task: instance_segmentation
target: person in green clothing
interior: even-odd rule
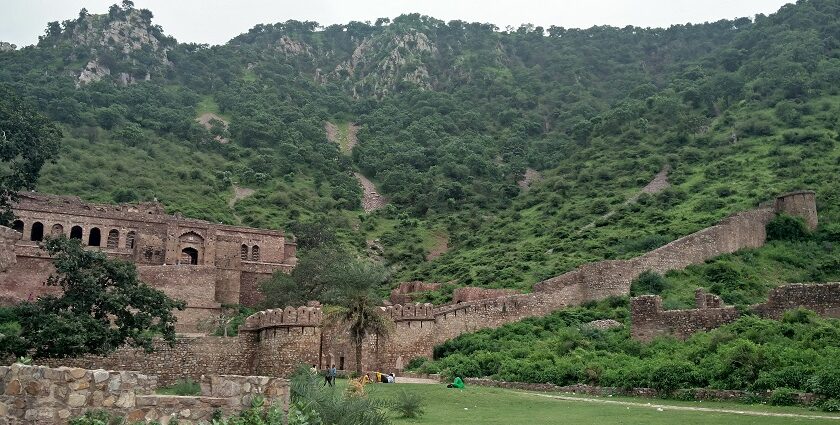
[[[460,377],[456,377],[453,382],[453,383],[447,385],[448,388],[457,388],[462,389],[466,386],[465,385],[463,381]]]

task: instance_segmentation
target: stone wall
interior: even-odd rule
[[[485,299],[497,298],[515,294],[518,292],[511,289],[495,289],[476,287],[462,287],[454,290],[453,295],[453,303],[458,303],[474,301]]]
[[[0,303],[9,304],[56,291],[43,284],[53,271],[50,258],[38,245],[46,237],[63,235],[79,239],[87,249],[100,251],[109,257],[132,262],[139,267],[143,281],[187,302],[188,312],[179,314],[179,331],[197,331],[194,324],[220,312],[219,305],[241,303],[253,306],[258,300],[257,283],[279,269],[288,273],[296,264],[296,244],[281,231],[225,225],[168,214],[160,203],[110,205],[86,203],[75,197],[53,196],[21,192],[20,201],[13,207],[17,218],[10,229],[0,229]],[[241,281],[244,274],[246,278],[245,295]],[[145,267],[160,267],[156,269],[142,269]]]
[[[780,319],[785,311],[801,307],[811,310],[824,317],[840,318],[840,282],[821,284],[792,284],[778,287],[771,290],[767,302],[753,306],[752,309],[759,315],[766,318]]]
[[[699,288],[695,296],[697,309],[663,311],[661,297],[652,295],[647,295],[631,299],[631,334],[634,339],[648,342],[658,336],[671,335],[684,339],[697,332],[710,330],[734,321],[740,316],[734,307],[723,306],[719,297],[705,293]],[[767,302],[751,306],[751,310],[762,318],[780,319],[786,311],[801,307],[811,310],[824,317],[840,318],[840,283],[812,284],[797,283],[776,287],[771,291]]]
[[[229,375],[256,375],[256,361],[258,343],[256,335],[244,333],[237,337],[179,337],[173,347],[161,341],[155,342],[155,352],[147,353],[138,348],[123,347],[108,356],[87,356],[70,359],[47,359],[42,362],[50,366],[71,366],[89,369],[129,370],[138,370],[148,374],[156,375],[161,385],[169,385],[180,379],[188,377],[198,381],[203,376],[224,374]]]
[[[710,330],[737,319],[739,315],[738,311],[732,306],[724,307],[719,298],[711,294],[706,294],[699,288],[695,295],[697,308],[684,310],[663,310],[661,296],[649,295],[633,298],[631,302],[631,336],[635,339],[648,342],[658,336],[667,335],[672,335],[680,339],[684,339],[697,332]]]
[[[156,395],[157,377],[130,371],[87,370],[78,368],[13,365],[0,367],[0,424],[9,425],[38,424],[66,424],[70,418],[77,417],[89,410],[104,410],[126,418],[129,423],[156,420],[166,424],[172,419],[178,419],[179,423],[190,424],[209,421],[215,411],[219,410],[226,414],[233,414],[250,406],[252,398],[257,395],[265,398],[268,404],[275,404],[287,411],[289,400],[289,386],[287,380],[258,376],[219,376],[205,377],[201,382],[202,396],[170,396]]]

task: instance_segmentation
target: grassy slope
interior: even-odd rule
[[[585,424],[746,424],[835,423],[834,420],[751,416],[732,414],[667,410],[660,412],[654,408],[642,406],[631,407],[580,401],[563,401],[537,396],[531,393],[501,389],[469,386],[464,390],[448,389],[443,385],[399,384],[367,386],[371,396],[392,397],[399,391],[404,390],[421,394],[425,401],[426,415],[419,419],[395,419],[395,424],[534,424],[580,423]],[[824,415],[799,408],[781,408],[765,406],[748,406],[714,402],[682,403],[673,401],[641,399],[630,399],[635,402],[672,405],[687,405],[711,408],[731,408],[779,413],[815,414]],[[342,388],[345,383],[340,381],[337,387]]]
[[[821,221],[835,223],[840,222],[840,188],[833,181],[840,155],[840,144],[835,140],[798,144],[785,141],[782,134],[789,128],[833,128],[834,117],[840,110],[836,95],[808,101],[810,110],[796,127],[791,127],[774,118],[772,109],[759,105],[743,104],[711,123],[709,132],[682,146],[666,146],[662,140],[650,138],[631,145],[616,146],[596,141],[570,156],[569,161],[545,173],[546,178],[533,189],[513,200],[508,210],[483,215],[477,219],[472,232],[465,232],[453,240],[454,249],[436,261],[410,269],[403,277],[442,281],[458,278],[461,285],[500,286],[529,289],[533,283],[569,270],[581,264],[611,258],[629,258],[713,224],[729,214],[751,208],[785,191],[803,188],[816,189]],[[673,187],[658,195],[643,198],[637,203],[622,207],[621,203],[644,186],[658,169],[660,163],[670,163],[673,169],[669,177]],[[753,136],[743,133],[736,143],[730,143],[728,136],[734,125],[757,116],[770,127],[771,135]],[[607,220],[598,219],[603,212],[592,207],[597,203],[606,204],[615,214]],[[583,231],[579,230],[594,219],[597,225]]]

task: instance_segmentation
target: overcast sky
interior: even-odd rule
[[[672,24],[695,23],[772,13],[789,1],[779,0],[512,0],[505,1],[483,0],[428,0],[420,1],[398,0],[249,0],[232,1],[211,0],[135,0],[136,7],[150,9],[155,17],[154,22],[161,25],[166,33],[183,42],[222,44],[259,23],[271,23],[289,20],[313,20],[325,25],[352,21],[373,21],[379,17],[392,18],[401,14],[418,12],[446,21],[455,19],[492,23],[502,28],[530,23],[547,28],[552,25],[574,28],[587,28],[594,25],[666,27]],[[36,43],[38,35],[42,34],[48,22],[75,18],[83,6],[93,13],[106,13],[108,6],[122,0],[0,0],[0,40],[23,46]]]

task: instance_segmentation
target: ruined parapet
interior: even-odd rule
[[[428,303],[422,304],[418,303],[416,304],[409,304],[403,305],[399,304],[385,307],[380,307],[384,315],[390,318],[395,322],[416,320],[435,320],[434,307],[432,304]]]
[[[661,297],[654,295],[645,295],[631,299],[630,307],[631,317],[631,335],[634,340],[649,341],[659,336],[671,335],[679,339],[685,339],[697,332],[710,330],[734,321],[740,316],[738,312],[733,306],[723,306],[718,297],[710,294],[705,294],[701,289],[695,293],[695,299],[699,308],[682,310],[663,310]]]
[[[802,307],[811,310],[824,317],[840,318],[840,282],[820,284],[804,284],[800,283],[781,286],[775,288],[770,292],[767,302],[751,306],[752,311],[764,318],[780,319],[786,311]]]
[[[805,222],[808,228],[813,231],[817,228],[818,222],[816,203],[814,191],[804,190],[784,194],[777,197],[774,204],[774,211],[777,213],[782,213],[793,216],[802,218]]]
[[[243,331],[260,331],[268,328],[289,327],[320,327],[322,319],[322,312],[320,307],[303,306],[299,307],[292,307],[290,306],[283,309],[271,309],[258,312],[246,318],[244,324],[239,329]]]

